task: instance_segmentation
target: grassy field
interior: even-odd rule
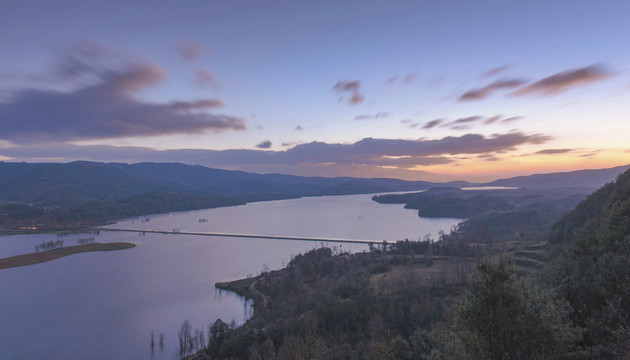
[[[406,289],[431,286],[435,284],[450,285],[465,283],[468,277],[473,271],[478,259],[441,256],[434,256],[428,264],[422,257],[418,257],[419,261],[408,264],[398,265],[394,265],[387,272],[372,275],[369,280],[370,287],[378,294],[389,294]]]
[[[57,259],[62,257],[80,253],[102,251],[110,251],[127,249],[135,247],[137,244],[120,242],[116,242],[112,243],[94,243],[83,245],[73,246],[35,253],[14,256],[0,259],[0,269],[10,268],[31,265],[45,262]]]

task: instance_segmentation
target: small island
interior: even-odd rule
[[[132,248],[137,245],[133,243],[117,242],[110,243],[93,243],[62,248],[58,248],[53,250],[14,256],[0,259],[0,270],[10,268],[31,265],[50,261],[74,254],[89,252],[122,250]]]

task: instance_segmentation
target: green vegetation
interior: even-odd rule
[[[466,192],[458,189],[450,188],[434,188],[426,192],[413,194],[387,195],[374,196],[372,199],[380,203],[406,203],[405,208],[414,209],[418,210],[419,216],[426,217],[441,217],[468,218],[482,213],[495,212],[500,212],[512,210],[515,206],[502,197],[496,196],[491,196],[477,192]]]
[[[399,194],[374,196],[373,200],[380,203],[396,203],[405,204],[405,208],[418,209],[420,217],[440,217],[467,218],[458,227],[456,236],[461,235],[466,237],[468,241],[476,243],[489,243],[505,241],[540,241],[544,239],[551,226],[565,213],[573,208],[588,195],[585,189],[560,189],[549,190],[535,189],[493,190],[479,191],[464,191],[453,188],[433,188],[428,191],[419,193]]]
[[[31,265],[50,261],[74,254],[89,252],[104,251],[112,251],[132,248],[136,246],[135,244],[131,243],[113,242],[115,243],[91,243],[84,245],[80,245],[62,248],[55,248],[52,250],[21,255],[0,259],[0,269],[10,268]]]
[[[484,215],[505,223],[485,230],[493,237],[479,237],[478,220],[463,224],[450,234],[441,234],[438,240],[406,241],[374,247],[368,252],[351,255],[323,248],[295,257],[285,269],[263,273],[257,277],[218,285],[254,300],[254,316],[240,327],[218,320],[208,328],[209,341],[191,341],[186,354],[197,352],[192,358],[201,359],[547,359],[626,359],[630,357],[630,210],[630,170],[589,197],[551,227],[542,214],[555,214],[573,200],[575,194],[555,195],[554,200],[537,197],[513,202],[516,210],[499,213],[493,211]],[[525,228],[533,229],[528,236],[517,236],[506,230],[529,218]]]
[[[65,164],[45,163],[13,163],[0,161],[0,235],[30,232],[45,232],[65,230],[77,230],[116,219],[165,212],[190,210],[242,204],[247,202],[308,196],[353,194],[426,189],[438,184],[428,182],[378,178],[368,179],[341,177],[337,178],[305,177],[275,174],[260,174],[214,169],[177,163],[140,163],[136,164],[104,163],[79,161]],[[441,197],[428,198],[424,195],[408,206],[418,209],[423,216],[440,216],[469,218],[471,223],[478,214],[503,213],[515,210],[525,210],[519,202],[494,192],[475,193],[458,191],[467,195],[450,194],[457,189],[445,187],[428,192]],[[551,178],[557,183],[563,179],[574,179],[570,183],[588,187],[600,182],[618,169],[603,169],[598,171],[538,175],[531,178],[515,178],[510,185],[548,183]],[[555,218],[542,213],[534,221],[551,223],[581,199],[571,202],[569,207],[554,211]],[[538,196],[545,202],[549,196],[558,204],[559,191],[537,190],[528,194]],[[587,191],[583,188],[570,190],[576,195],[585,196]],[[393,198],[389,195],[376,198],[388,203]],[[465,182],[457,182],[450,185],[471,186]],[[523,218],[531,215],[521,214]]]
[[[584,328],[584,335],[580,343],[591,348],[601,358],[608,357],[629,358],[630,352],[630,170],[621,175],[616,182],[607,185],[589,197],[573,211],[564,216],[553,229],[551,233],[551,241],[555,244],[553,260],[546,271],[545,278],[571,305],[574,310],[572,318],[577,325]]]
[[[164,212],[192,210],[217,207],[239,205],[265,197],[256,197],[246,198],[235,196],[216,196],[193,194],[171,193],[147,193],[141,195],[137,195],[117,201],[90,201],[79,205],[42,207],[19,204],[6,204],[0,205],[0,234],[10,234],[18,232],[41,232],[65,230],[78,230],[117,219]]]
[[[96,225],[100,225],[116,219],[150,214],[201,209],[244,204],[248,202],[294,198],[306,196],[333,195],[405,190],[426,188],[429,183],[413,182],[391,179],[311,178],[274,174],[263,175],[236,171],[229,171],[175,163],[142,163],[130,165],[125,164],[86,162],[79,161],[65,164],[44,163],[40,164],[0,162],[0,235],[68,230],[79,230]]]
[[[199,358],[224,359],[272,358],[276,359],[331,358],[384,359],[391,353],[404,352],[412,349],[408,341],[417,328],[425,328],[443,320],[463,287],[468,272],[473,266],[461,266],[459,276],[454,273],[446,278],[432,278],[436,267],[440,267],[442,262],[450,263],[450,259],[430,260],[425,257],[399,256],[378,250],[352,255],[337,253],[329,248],[321,248],[293,258],[286,269],[264,273],[257,277],[230,283],[216,284],[221,288],[233,290],[254,300],[255,316],[243,327],[226,326],[219,320],[209,329],[210,337],[221,341],[208,342]],[[451,263],[452,270],[458,268]]]
[[[372,246],[369,252],[352,255],[324,247],[296,257],[284,269],[217,286],[254,300],[254,316],[241,326],[217,320],[206,329],[193,329],[186,320],[179,331],[179,356],[206,359],[626,359],[630,356],[630,170],[589,196],[584,188],[463,191],[453,188],[435,188],[423,193],[376,196],[373,200],[384,203],[400,203],[417,210],[420,216],[467,218],[454,229],[436,238]],[[4,233],[76,229],[117,219],[147,214],[235,205],[253,201],[330,194],[342,194],[429,187],[429,183],[406,183],[388,179],[302,178],[280,175],[260,175],[175,164],[9,164],[0,162],[0,226]],[[135,246],[131,244],[96,244],[87,242],[81,246],[63,248],[56,242],[39,244],[37,253],[0,260],[1,268],[37,263],[80,252],[113,250]],[[541,181],[540,176],[526,179],[529,183]],[[151,349],[156,345],[152,334]]]
[[[0,205],[0,235],[60,231],[78,231],[118,219],[160,213],[194,210],[239,205],[249,202],[282,199],[288,198],[280,195],[263,195],[233,196],[175,193],[147,193],[141,195],[137,195],[117,201],[92,201],[78,205],[67,207],[59,206],[41,207],[18,204],[8,204]]]

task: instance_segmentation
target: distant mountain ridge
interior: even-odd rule
[[[131,164],[76,161],[69,163],[16,163],[0,162],[0,202],[17,202],[41,205],[75,205],[91,201],[115,201],[145,193],[161,193],[174,192],[192,194],[215,195],[275,195],[287,197],[351,194],[396,191],[410,191],[427,189],[436,184],[428,182],[380,178],[367,179],[344,177],[333,178],[317,177],[305,177],[277,174],[259,174],[209,168],[197,165],[189,165],[178,163],[143,163]]]
[[[69,163],[22,163],[0,162],[0,202],[16,202],[40,205],[75,205],[91,201],[115,201],[145,193],[167,193],[171,192],[207,195],[257,195],[290,197],[426,190],[438,186],[464,187],[471,186],[511,186],[535,188],[572,187],[597,188],[608,182],[613,181],[618,174],[627,169],[630,165],[600,170],[583,170],[563,173],[541,174],[497,180],[486,184],[474,184],[463,181],[440,183],[421,181],[408,181],[388,178],[316,177],[307,177],[279,174],[260,174],[210,168],[198,165],[188,165],[180,163],[139,163],[133,164],[77,161]]]
[[[595,190],[612,181],[620,174],[629,169],[630,165],[625,165],[606,169],[580,170],[568,172],[561,172],[545,174],[537,174],[525,176],[521,176],[505,179],[500,179],[484,185],[490,186],[522,187],[531,188],[558,188],[562,187],[567,188],[589,188]]]

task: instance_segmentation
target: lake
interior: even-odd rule
[[[207,326],[218,318],[241,323],[251,314],[251,306],[237,295],[216,290],[213,284],[259,274],[263,269],[278,269],[287,264],[292,256],[326,244],[304,241],[153,234],[102,231],[97,235],[78,234],[62,237],[65,246],[75,245],[77,240],[93,235],[97,242],[136,242],[138,247],[122,251],[78,254],[49,262],[25,267],[0,270],[0,359],[44,358],[49,359],[173,359],[177,349],[177,331],[185,319],[189,319],[194,328],[204,328],[207,335]],[[439,230],[448,231],[461,220],[418,218],[416,210],[408,210],[397,204],[378,204],[370,200],[372,195],[317,197],[252,203],[240,206],[156,215],[122,221],[109,226],[116,228],[200,232],[209,232],[386,241],[406,239],[417,240],[429,233],[436,237]],[[0,237],[0,258],[34,251],[34,247],[42,242],[59,239],[53,234]],[[157,343],[152,354],[149,344],[151,331],[165,334],[165,348],[161,351]],[[353,252],[367,250],[367,244],[327,244]]]

